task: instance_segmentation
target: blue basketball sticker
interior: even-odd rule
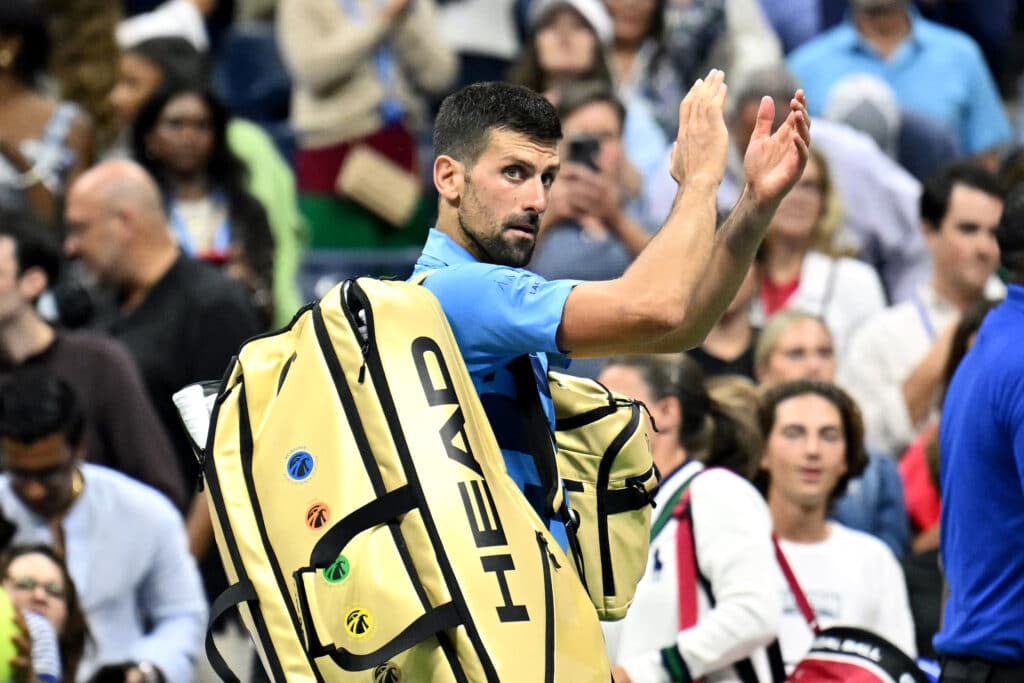
[[[298,450],[289,455],[287,462],[287,472],[289,477],[296,481],[303,481],[309,478],[314,470],[315,462],[313,457],[309,452],[302,450]]]

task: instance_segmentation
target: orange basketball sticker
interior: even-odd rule
[[[330,510],[326,503],[318,502],[312,505],[307,511],[305,517],[307,527],[312,530],[318,530],[325,526],[330,521]]]

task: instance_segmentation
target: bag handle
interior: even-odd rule
[[[220,594],[211,605],[205,641],[205,649],[208,660],[216,675],[225,683],[240,683],[240,679],[232,670],[218,649],[213,636],[213,627],[225,613],[243,603],[252,603],[258,600],[257,594],[251,580],[243,580],[231,585]]]
[[[804,618],[814,634],[817,635],[821,630],[815,613],[800,585],[778,541],[777,535],[773,532],[772,539],[778,561],[791,591]]]
[[[418,507],[410,485],[406,484],[379,497],[351,512],[329,529],[318,541],[311,552],[310,561],[310,569],[322,569],[328,567],[337,560],[339,554],[356,535],[374,527],[399,518]]]

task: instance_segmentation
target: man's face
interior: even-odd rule
[[[623,160],[622,125],[616,110],[611,104],[604,102],[595,102],[579,108],[562,121],[562,127],[564,138],[560,146],[562,159],[566,158],[568,140],[578,136],[590,136],[600,140],[600,150],[596,158],[597,165],[604,174],[617,178],[621,170]]]
[[[30,305],[22,293],[21,288],[22,279],[18,274],[18,265],[16,257],[16,247],[14,239],[8,236],[0,236],[0,324],[6,323]]]
[[[1003,208],[1003,200],[977,189],[961,184],[955,184],[952,190],[947,211],[938,230],[926,230],[926,236],[933,260],[935,276],[944,279],[950,288],[971,299],[980,297],[988,280],[997,269],[1000,256],[999,248],[996,240],[996,232]]]
[[[770,474],[770,497],[778,495],[783,499],[809,512],[827,505],[830,495],[846,472],[846,443],[840,413],[831,402],[815,394],[805,394],[784,400],[776,406],[774,425],[767,439],[761,467]]]
[[[855,12],[882,13],[906,8],[906,0],[849,0],[850,7]]]
[[[95,197],[86,194],[73,186],[67,200],[66,215],[67,235],[63,245],[66,256],[73,259],[81,259],[90,273],[104,286],[117,286],[121,278],[121,264],[123,257],[125,230],[124,219],[111,209],[103,206]]]
[[[74,498],[73,483],[76,461],[73,450],[62,433],[50,435],[28,444],[21,443],[5,437],[0,440],[3,448],[4,468],[11,482],[14,492],[27,507],[40,516],[51,517],[61,513],[69,507]]]
[[[532,256],[543,213],[546,208],[551,186],[558,169],[558,157],[556,144],[536,141],[522,134],[496,129],[490,133],[487,146],[472,167],[467,169],[458,208],[458,220],[468,248],[482,262],[513,267],[524,267]]]

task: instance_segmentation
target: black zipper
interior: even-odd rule
[[[544,613],[544,683],[554,683],[554,655],[555,641],[554,618],[554,604],[552,570],[552,564],[556,570],[561,568],[555,557],[548,548],[548,544],[542,532],[538,531],[536,535],[540,553],[543,572],[545,608]]]

